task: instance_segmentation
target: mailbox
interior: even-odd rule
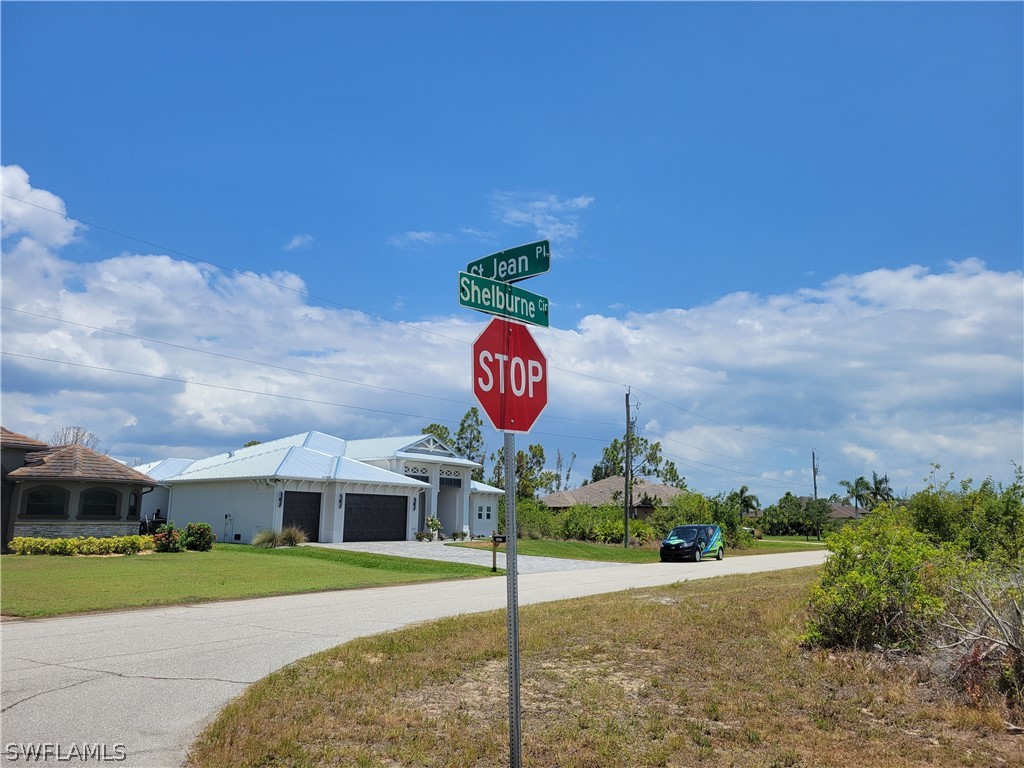
[[[492,537],[492,542],[495,544],[507,543],[507,535],[494,534]]]

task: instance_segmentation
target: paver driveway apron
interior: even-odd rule
[[[250,684],[294,660],[356,638],[446,616],[505,608],[506,579],[495,578],[288,596],[42,620],[10,620],[0,623],[2,650],[0,764],[21,765],[30,761],[10,759],[9,745],[47,745],[59,747],[65,757],[75,746],[104,745],[110,755],[121,744],[127,757],[114,765],[160,768],[182,765],[188,745],[220,708]],[[521,605],[729,574],[783,569],[822,563],[826,553],[816,551],[726,559],[721,562],[635,565],[591,564],[564,570],[522,573],[518,585]],[[47,764],[75,764],[50,758]]]

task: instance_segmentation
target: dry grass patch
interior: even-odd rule
[[[955,702],[925,666],[914,659],[804,651],[798,646],[808,591],[815,568],[753,576],[736,576],[524,608],[521,616],[523,765],[568,767],[733,765],[738,766],[963,766],[1024,765],[1020,738],[1004,733],[998,712],[969,709]],[[451,766],[488,768],[508,762],[505,616],[498,612],[450,619],[352,643],[305,659],[261,681],[226,708],[192,748],[192,766]]]

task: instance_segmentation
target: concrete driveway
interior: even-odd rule
[[[68,764],[67,755],[103,749],[108,757],[126,756],[115,764],[145,768],[171,768],[184,762],[188,745],[215,714],[247,686],[288,663],[349,640],[447,616],[505,608],[506,580],[497,578],[300,595],[39,620],[5,620],[0,625],[2,660],[0,737],[3,743],[0,764],[30,762],[18,750],[34,745],[48,750],[53,764]],[[728,574],[760,572],[820,564],[826,553],[813,551],[678,564],[622,565],[615,564],[520,574],[519,585],[520,605],[673,583]]]

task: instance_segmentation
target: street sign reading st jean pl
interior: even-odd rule
[[[537,242],[511,248],[479,259],[468,264],[465,271],[473,275],[509,283],[513,283],[537,275],[550,271],[550,244],[547,239]]]
[[[506,317],[520,322],[549,328],[549,303],[547,298],[521,289],[508,283],[465,272],[459,272],[459,293],[460,305],[491,314]]]

